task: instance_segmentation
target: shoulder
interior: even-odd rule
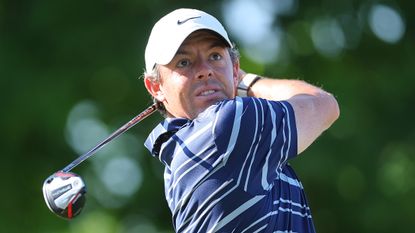
[[[290,103],[286,101],[276,101],[259,98],[251,97],[236,97],[235,99],[225,100],[219,103],[215,108],[215,113],[224,115],[228,114],[237,115],[245,118],[251,115],[258,116],[258,115],[277,114],[277,115],[284,114],[293,114],[293,109]]]
[[[219,132],[227,131],[230,129],[234,129],[238,127],[259,127],[262,125],[269,125],[269,127],[278,127],[279,123],[284,119],[287,119],[290,124],[294,122],[294,113],[290,103],[283,101],[272,101],[264,99],[251,97],[237,97],[235,98],[221,101],[207,109],[194,121],[197,122],[201,122],[208,121],[213,123],[214,131]]]
[[[229,120],[229,118],[235,118],[235,116],[245,118],[249,118],[250,115],[254,116],[270,114],[277,114],[292,113],[293,111],[292,107],[290,103],[286,101],[275,101],[252,97],[238,97],[231,99],[223,100],[209,107],[196,118],[195,121],[202,121],[208,119],[221,118],[217,120]]]

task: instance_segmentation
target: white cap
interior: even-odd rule
[[[154,26],[149,37],[145,52],[146,72],[151,72],[156,64],[166,65],[172,60],[178,49],[186,38],[193,32],[197,30],[206,29],[211,30],[219,34],[232,48],[232,44],[228,37],[227,33],[221,23],[216,18],[211,15],[199,10],[182,8],[175,10],[161,18]]]

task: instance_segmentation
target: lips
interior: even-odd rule
[[[203,86],[196,89],[196,93],[195,91],[197,97],[208,97],[217,94],[220,90],[220,88],[218,86],[214,85],[205,85],[207,86]]]
[[[202,91],[204,92],[200,93],[200,96],[208,96],[215,93],[217,91],[213,90],[205,90],[207,91]]]

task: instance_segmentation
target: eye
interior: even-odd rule
[[[187,59],[181,59],[183,60],[179,60],[176,66],[179,68],[183,68],[188,66],[190,65],[190,61]]]
[[[222,59],[222,55],[218,53],[214,53],[211,55],[211,59],[215,61],[221,60]]]

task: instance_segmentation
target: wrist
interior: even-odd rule
[[[250,89],[261,77],[255,74],[250,73],[246,73],[239,83],[237,88],[238,94],[238,96],[243,97],[247,97]]]

